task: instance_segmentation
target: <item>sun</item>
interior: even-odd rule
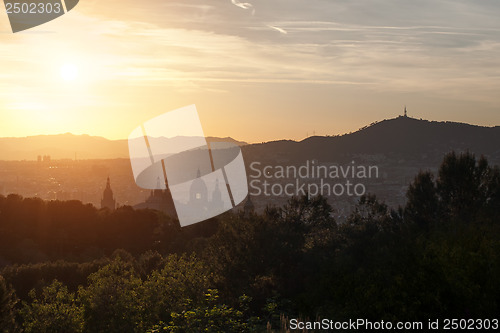
[[[78,67],[73,64],[67,63],[60,68],[60,74],[62,79],[66,81],[73,81],[77,79],[79,74]]]

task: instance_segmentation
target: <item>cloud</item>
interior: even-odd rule
[[[253,5],[251,3],[241,2],[237,1],[239,0],[231,0],[232,4],[239,7],[243,9],[248,9],[253,8]]]
[[[417,6],[408,1],[394,2],[360,6],[361,1],[336,2],[288,0],[285,7],[282,2],[254,2],[259,5],[260,15],[252,18],[236,17],[226,6],[213,4],[209,8],[200,0],[162,2],[158,0],[142,4],[141,14],[148,13],[146,18],[129,20],[131,12],[135,12],[138,3],[125,0],[127,6],[121,6],[119,13],[111,11],[110,7],[94,7],[107,15],[107,19],[97,19],[83,8],[57,23],[61,26],[72,21],[73,26],[66,35],[50,37],[54,49],[58,48],[57,40],[73,33],[79,45],[99,45],[99,52],[87,51],[100,73],[99,80],[112,80],[117,77],[132,84],[156,84],[178,82],[179,87],[190,82],[269,82],[273,80],[281,82],[307,82],[363,84],[395,91],[416,89],[439,88],[440,79],[447,79],[445,86],[450,84],[465,85],[473,81],[498,84],[495,78],[500,70],[499,24],[494,22],[486,7],[461,2],[472,14],[460,12],[447,2],[422,0],[424,4]],[[30,52],[4,45],[0,59],[6,63],[23,61],[18,55],[25,54],[27,63],[36,58]],[[254,9],[254,4],[232,0],[232,4],[244,9]],[[445,16],[446,10],[461,16],[459,20]],[[32,48],[38,50],[42,43],[33,43]],[[26,40],[42,39],[25,35]],[[5,75],[13,75],[6,65]],[[435,11],[429,16],[429,9],[436,7]],[[415,13],[411,16],[405,15],[411,10]]]
[[[287,34],[287,31],[281,28],[275,26],[269,25],[268,26],[268,27],[277,31],[281,33],[282,34]]]
[[[482,2],[422,0],[417,3],[405,0],[343,1],[295,0],[279,1],[253,0],[249,3],[239,1],[206,3],[200,0],[181,0],[141,2],[124,0],[118,11],[113,3],[101,1],[94,7],[85,6],[44,28],[58,32],[47,36],[20,34],[15,38],[10,34],[0,34],[0,99],[10,103],[22,101],[21,97],[32,96],[35,101],[40,91],[56,100],[61,93],[60,86],[52,91],[44,78],[48,77],[45,71],[51,55],[74,51],[82,56],[82,62],[91,64],[85,74],[93,75],[88,95],[120,100],[109,86],[133,90],[137,88],[137,96],[146,91],[167,91],[175,96],[186,94],[186,101],[201,92],[233,92],[240,85],[256,90],[279,86],[305,86],[310,97],[318,92],[318,99],[331,100],[331,92],[354,86],[361,95],[367,92],[387,96],[421,94],[423,99],[434,96],[450,100],[492,101],[498,105],[497,93],[500,88],[500,23],[497,19],[500,2]],[[246,12],[235,9],[233,5],[246,10],[259,9],[259,15],[251,16]],[[336,87],[321,96],[319,85]],[[275,99],[282,98],[279,88]],[[15,90],[11,87],[23,87],[27,90]]]
[[[236,6],[246,10],[248,9],[252,9],[252,13],[251,11],[252,16],[255,15],[255,11],[256,12],[254,7],[253,4],[245,2],[240,2],[237,0],[231,0],[232,4]]]

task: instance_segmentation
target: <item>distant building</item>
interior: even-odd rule
[[[201,176],[200,170],[198,170],[196,178],[192,182],[190,187],[189,196],[189,200],[187,206],[191,209],[201,214],[201,212],[205,212],[209,215],[218,214],[217,212],[222,212],[224,208],[224,202],[222,199],[222,193],[219,188],[219,181],[217,178],[215,182],[215,187],[213,191],[212,190],[211,200],[209,200],[208,191],[207,185]]]
[[[116,200],[114,199],[110,184],[110,179],[108,176],[106,187],[103,193],[103,196],[101,200],[101,208],[107,208],[111,210],[115,210],[116,206]]]
[[[173,217],[177,217],[171,193],[169,188],[167,184],[165,191],[161,189],[159,177],[157,180],[157,189],[151,191],[149,196],[145,202],[138,204],[133,207],[135,209],[152,209],[164,212],[167,215]]]
[[[214,209],[219,210],[223,209],[224,205],[224,203],[222,199],[222,194],[219,188],[219,181],[220,180],[216,179],[216,183],[215,188],[212,194],[212,200],[211,205],[213,208]]]
[[[208,207],[208,191],[207,187],[205,183],[201,178],[199,169],[197,173],[197,178],[194,179],[190,187],[190,193],[189,206],[195,209],[200,209]]]
[[[183,214],[188,214],[192,213],[196,216],[214,216],[219,214],[224,211],[224,202],[218,178],[208,187],[198,169],[197,176],[192,181],[189,188],[189,194],[183,199],[174,202],[171,192],[167,183],[165,191],[160,189],[160,179],[157,180],[157,189],[151,191],[150,195],[145,202],[135,205],[133,209],[152,209],[164,212],[167,215],[177,219],[177,212],[176,208],[182,210]]]
[[[181,197],[177,196],[175,203],[171,192],[167,182],[165,186],[161,186],[160,178],[157,179],[157,189],[151,191],[150,196],[142,203],[133,206],[134,209],[152,209],[160,211],[173,218],[178,218],[177,213],[196,219],[203,216],[216,216],[224,212],[224,207],[230,207],[230,204],[228,195],[224,195],[220,188],[225,186],[225,181],[220,182],[219,179],[209,179],[207,184],[198,169],[196,177],[189,184],[189,188],[184,188],[190,192],[177,192],[177,194],[181,193]],[[167,189],[162,191],[162,187]]]

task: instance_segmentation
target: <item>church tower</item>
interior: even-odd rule
[[[219,181],[220,180],[216,179],[214,192],[213,190],[212,195],[212,199],[210,203],[211,208],[215,211],[219,211],[223,210],[224,204],[223,200],[222,199],[222,194],[219,188]]]
[[[107,208],[113,211],[116,207],[116,200],[114,199],[110,184],[110,179],[108,176],[106,187],[103,193],[103,196],[101,200],[101,208]]]
[[[195,207],[199,209],[206,209],[208,205],[208,190],[205,182],[201,177],[199,168],[197,172],[197,176],[192,182],[190,188],[189,200],[189,204],[191,207]]]

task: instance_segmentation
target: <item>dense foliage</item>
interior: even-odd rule
[[[387,321],[424,320],[431,318],[493,318],[500,313],[500,170],[469,154],[452,154],[445,157],[437,175],[426,172],[419,173],[408,189],[406,207],[391,209],[371,195],[361,198],[354,212],[344,224],[337,224],[325,197],[293,198],[282,208],[270,207],[262,214],[226,213],[217,219],[182,229],[173,221],[154,211],[135,211],[128,207],[111,212],[76,202],[48,202],[11,195],[0,198],[0,259],[4,266],[0,273],[0,332],[201,332],[253,332],[285,330],[287,318],[324,318],[339,320],[362,318]]]

